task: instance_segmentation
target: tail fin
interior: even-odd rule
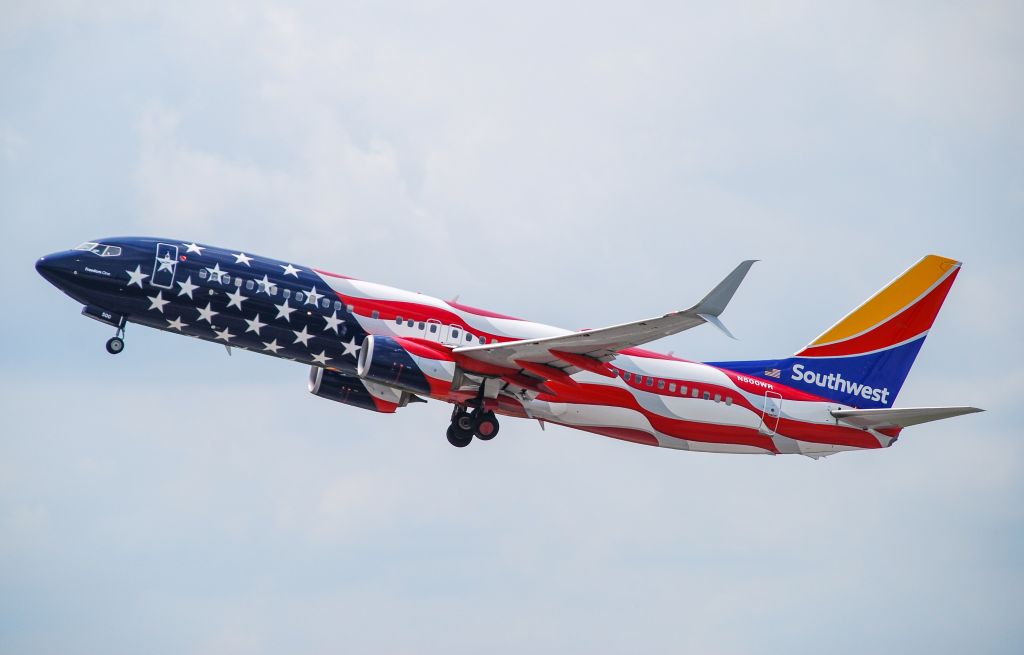
[[[722,362],[715,365],[756,375],[779,378],[782,383],[853,407],[864,408],[891,407],[907,376],[916,357],[961,266],[961,262],[929,254],[790,358],[755,362]]]

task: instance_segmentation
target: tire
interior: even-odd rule
[[[459,430],[454,424],[447,429],[447,438],[449,442],[452,445],[458,448],[463,448],[469,445],[472,440],[473,436],[472,432],[464,432]]]
[[[488,441],[497,436],[499,429],[499,424],[496,417],[493,412],[485,412],[478,417],[475,429],[475,436],[484,441]]]
[[[453,424],[460,431],[471,434],[474,433],[476,421],[474,416],[465,412],[461,412],[454,419]]]
[[[106,349],[109,354],[116,355],[123,351],[125,345],[123,339],[116,337],[111,337],[106,343]]]

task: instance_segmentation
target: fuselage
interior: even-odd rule
[[[45,278],[84,306],[89,316],[115,324],[126,321],[297,362],[355,379],[360,377],[360,359],[367,336],[394,337],[413,346],[407,354],[423,374],[428,386],[416,389],[417,395],[457,404],[471,400],[483,384],[465,383],[489,380],[488,408],[500,414],[559,424],[641,444],[708,452],[824,455],[843,450],[879,448],[891,445],[899,433],[842,426],[829,413],[845,406],[786,385],[784,380],[750,375],[635,348],[622,350],[609,364],[610,376],[583,370],[543,385],[517,384],[529,371],[498,371],[475,365],[472,359],[448,354],[455,347],[564,335],[571,331],[486,311],[433,297],[246,252],[169,239],[131,237],[104,239],[39,259],[36,267]],[[366,397],[377,411],[393,411],[409,401],[408,391],[367,380]]]

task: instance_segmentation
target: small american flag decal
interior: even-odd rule
[[[781,370],[777,368],[772,368],[764,371],[764,376],[777,379],[781,378]]]

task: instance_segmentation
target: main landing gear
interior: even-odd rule
[[[481,440],[487,441],[493,438],[498,434],[499,426],[497,419],[493,411],[486,411],[479,407],[470,411],[463,406],[456,406],[452,413],[451,424],[447,431],[447,438],[452,445],[460,448],[468,446],[474,436]]]

